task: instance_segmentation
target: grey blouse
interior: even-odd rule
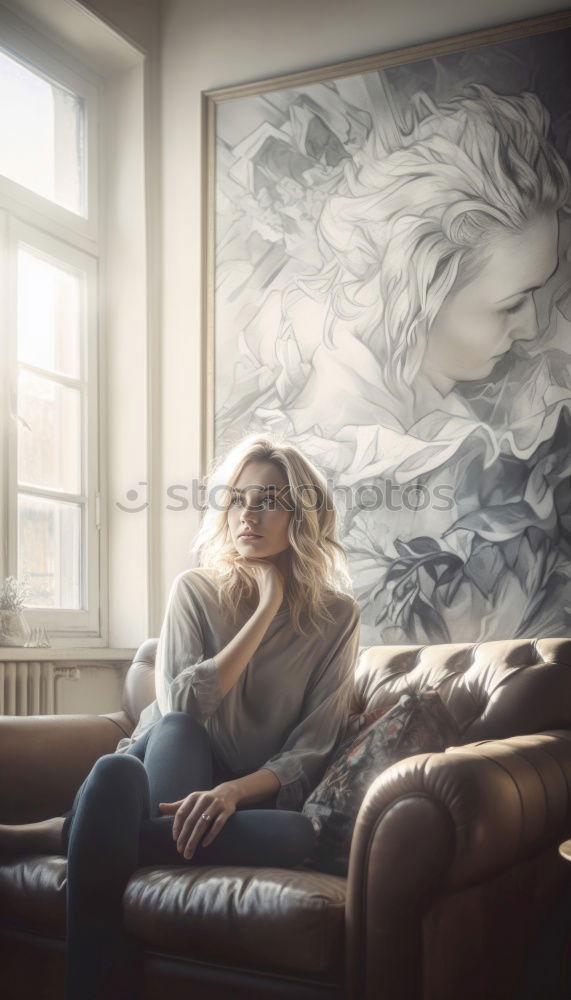
[[[120,740],[116,751],[121,752],[169,711],[186,711],[207,728],[215,757],[221,766],[236,777],[264,768],[273,771],[282,785],[275,804],[280,808],[299,809],[319,780],[347,721],[353,685],[354,670],[358,651],[360,618],[358,606],[350,596],[331,592],[326,603],[335,623],[323,622],[323,635],[300,636],[294,632],[285,600],[273,619],[259,647],[232,689],[222,696],[215,656],[235,636],[252,612],[245,609],[234,624],[230,613],[219,603],[217,586],[206,569],[194,568],[179,575],[173,582],[158,645],[155,670],[156,700],[144,710],[131,737]]]

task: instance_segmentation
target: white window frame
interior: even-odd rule
[[[83,449],[82,490],[87,483],[85,515],[82,519],[82,609],[26,608],[26,617],[31,627],[43,625],[48,631],[53,645],[104,645],[107,616],[102,584],[106,578],[102,566],[106,545],[101,526],[102,427],[98,393],[101,343],[100,307],[102,299],[100,281],[102,270],[99,239],[99,163],[101,156],[99,136],[99,110],[103,83],[86,69],[84,77],[65,63],[48,40],[23,24],[21,30],[10,13],[0,7],[0,49],[35,72],[80,95],[85,103],[87,188],[85,217],[72,212],[4,177],[0,177],[0,230],[5,286],[0,288],[3,304],[0,308],[0,351],[6,362],[4,379],[0,379],[0,414],[8,429],[0,442],[0,523],[4,543],[0,551],[0,580],[9,575],[17,575],[17,417],[9,417],[15,403],[17,369],[16,348],[16,247],[21,241],[67,267],[79,270],[87,275],[83,361],[87,369],[80,372],[87,405],[82,413]],[[51,491],[39,489],[35,495],[49,495]],[[53,490],[53,495],[65,500],[66,495]]]
[[[66,384],[77,381],[82,395],[81,430],[81,494],[77,497],[49,489],[18,487],[17,464],[18,420],[11,420],[8,439],[8,563],[15,567],[17,563],[18,492],[26,492],[31,496],[74,501],[79,499],[82,504],[81,557],[81,610],[42,608],[28,608],[26,613],[31,625],[42,624],[50,631],[74,633],[78,630],[97,635],[99,622],[98,601],[93,599],[99,592],[99,544],[97,516],[99,470],[97,450],[98,404],[97,353],[97,310],[96,306],[97,264],[95,259],[86,253],[12,218],[8,226],[8,271],[9,279],[8,362],[10,392],[15,399],[18,367],[16,352],[16,268],[18,248],[23,245],[58,264],[85,276],[82,293],[81,367],[79,379],[71,380],[55,375],[54,380]],[[26,364],[24,369],[42,376],[42,370]],[[83,492],[84,483],[88,489]]]
[[[88,183],[86,193],[86,216],[79,215],[28,189],[6,177],[0,176],[0,197],[2,206],[18,214],[24,212],[27,220],[36,225],[49,223],[50,231],[64,239],[71,239],[76,245],[79,238],[84,246],[96,244],[98,237],[98,220],[99,216],[98,191],[99,91],[96,83],[82,76],[31,39],[30,35],[15,28],[7,12],[0,7],[0,49],[36,74],[56,83],[80,96],[84,100],[85,118],[86,165]]]

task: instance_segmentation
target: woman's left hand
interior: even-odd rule
[[[170,803],[159,803],[159,810],[166,815],[174,815],[173,837],[177,842],[177,851],[187,859],[191,859],[199,845],[208,846],[216,837],[230,816],[235,812],[239,799],[238,788],[231,782],[225,782],[208,791],[196,791],[191,793],[184,799]],[[205,822],[204,816],[209,816],[209,822]]]

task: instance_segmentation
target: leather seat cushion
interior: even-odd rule
[[[346,880],[340,877],[307,870],[211,866],[191,868],[148,868],[138,870],[128,884],[125,903],[126,925],[129,931],[152,948],[199,959],[288,972],[319,974],[338,969],[344,949],[344,924]]]
[[[312,975],[338,971],[344,948],[344,924],[346,879],[303,869],[227,867],[168,867],[139,868],[129,881],[125,895],[125,918],[128,931],[152,949],[197,959]],[[65,934],[66,900],[66,857],[34,855],[0,864],[0,910],[5,921],[41,928],[60,936]]]
[[[0,866],[0,910],[3,920],[16,923],[28,922],[35,927],[55,932],[59,935],[65,935],[66,907],[67,858],[60,856],[30,855],[20,859],[3,860]]]

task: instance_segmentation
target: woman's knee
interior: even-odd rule
[[[149,787],[147,774],[144,765],[137,757],[120,754],[107,754],[97,760],[76,795],[72,810],[67,814],[62,833],[62,842],[69,857],[69,847],[78,816],[89,817],[89,829],[106,827],[110,813],[117,818],[131,812],[135,815],[148,816],[149,812]]]
[[[138,782],[145,783],[146,775],[144,765],[140,759],[132,755],[110,753],[99,758],[93,766],[88,778],[89,785],[103,784],[107,787],[121,787],[126,786],[131,787]]]

